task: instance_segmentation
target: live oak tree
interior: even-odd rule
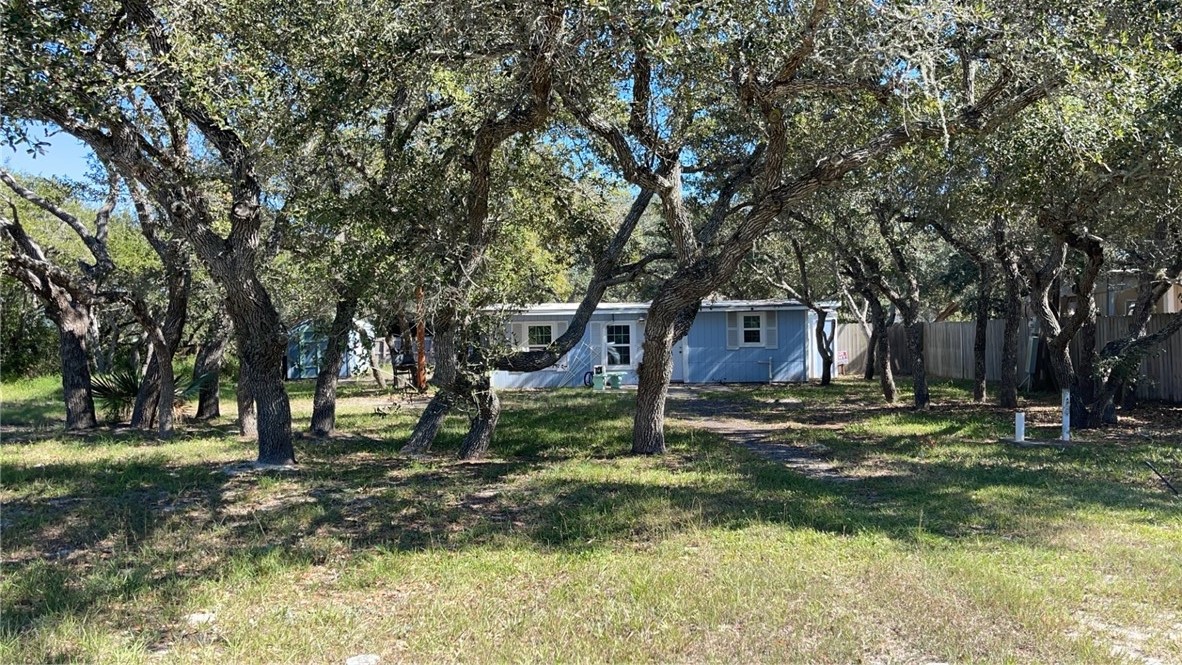
[[[836,298],[838,291],[836,257],[837,252],[828,241],[833,235],[813,232],[810,226],[787,218],[775,234],[758,243],[750,266],[752,270],[774,288],[808,307],[816,316],[814,339],[822,360],[820,386],[831,385],[834,359],[834,330],[827,305]]]
[[[173,426],[173,409],[176,381],[172,365],[186,326],[193,280],[190,251],[183,239],[172,237],[167,224],[160,219],[165,213],[153,209],[136,185],[132,185],[129,191],[141,232],[160,261],[165,289],[165,304],[162,312],[154,313],[142,295],[124,291],[115,297],[127,304],[133,316],[145,331],[152,354],[133,407],[131,426],[147,428],[155,421],[162,436],[171,435]]]
[[[959,155],[954,160],[958,167],[921,177],[913,212],[908,220],[916,233],[923,233],[928,229],[934,230],[946,243],[970,261],[975,269],[976,292],[973,301],[974,340],[973,347],[973,399],[978,402],[985,402],[987,389],[987,339],[997,273],[994,246],[996,225],[986,222],[989,208],[985,201],[986,179],[971,170],[980,163]]]
[[[35,293],[47,293],[42,278],[48,278],[50,286],[71,283],[65,288],[76,295],[69,305],[74,311],[50,316],[56,321],[75,322],[62,330],[73,351],[61,354],[71,364],[62,366],[63,382],[72,386],[66,391],[68,428],[79,403],[91,402],[90,411],[93,419],[93,398],[76,398],[79,392],[90,394],[90,354],[86,344],[95,332],[100,314],[117,315],[122,305],[131,315],[149,342],[152,356],[134,403],[131,421],[133,427],[151,428],[155,424],[161,437],[173,434],[173,401],[175,382],[172,372],[172,358],[178,346],[187,313],[190,282],[189,257],[182,244],[165,237],[162,228],[139,195],[131,193],[137,215],[137,229],[124,217],[110,218],[122,189],[116,177],[109,178],[107,199],[96,213],[93,232],[62,204],[56,203],[19,183],[11,174],[0,170],[0,177],[11,191],[70,228],[90,256],[103,256],[92,263],[78,260],[78,270],[56,265],[72,251],[58,242],[42,247],[21,221],[17,206],[11,206],[12,218],[4,227],[16,250],[25,254],[23,279]],[[129,232],[142,234],[146,246],[156,253],[159,271],[138,261],[125,239]],[[62,304],[60,297],[46,302],[48,312],[58,312]],[[154,280],[164,275],[165,293],[157,295]],[[164,300],[157,313],[150,302]],[[36,271],[39,280],[29,281],[30,270]],[[117,242],[111,243],[112,229]],[[127,267],[117,258],[126,259]]]
[[[91,385],[90,361],[87,348],[87,338],[93,324],[93,309],[102,299],[101,293],[115,268],[107,242],[111,214],[118,200],[118,182],[112,175],[105,201],[95,212],[89,225],[64,207],[23,184],[6,171],[0,170],[0,178],[11,195],[5,197],[7,210],[0,212],[0,233],[6,240],[5,271],[29,288],[44,303],[46,314],[58,328],[63,392],[66,410],[67,429],[84,429],[94,427],[97,423]],[[22,211],[28,213],[32,208],[59,220],[82,242],[89,259],[79,259],[77,268],[59,265],[53,256],[28,231],[22,220]]]
[[[197,7],[132,1],[84,4],[10,2],[3,10],[3,53],[2,84],[8,136],[19,136],[22,120],[49,123],[81,140],[125,180],[139,184],[156,206],[167,212],[167,222],[185,239],[225,294],[227,312],[233,321],[246,382],[242,390],[254,396],[258,411],[259,462],[281,464],[293,463],[290,408],[282,380],[282,358],[286,348],[284,328],[258,273],[265,219],[258,139],[266,123],[259,121],[264,92],[257,63],[243,63],[226,50],[216,17]]]
[[[998,212],[1011,222],[1004,233],[1008,248],[998,253],[1004,266],[1015,254],[1029,284],[1030,299],[1058,386],[1072,391],[1072,426],[1094,426],[1114,419],[1113,397],[1149,350],[1172,333],[1171,325],[1150,336],[1145,326],[1153,304],[1177,278],[1177,145],[1176,140],[1179,57],[1167,44],[1148,42],[1146,48],[1115,51],[1108,55],[1122,72],[1101,86],[1077,87],[1051,107],[1029,117],[990,154],[992,171],[1005,176],[993,193],[1006,207]],[[1112,342],[1102,353],[1096,348],[1097,286],[1113,271],[1136,278],[1139,300],[1126,338]],[[1064,293],[1071,293],[1068,307],[1061,306]],[[1079,346],[1077,358],[1070,351],[1073,341]]]
[[[437,237],[426,242],[427,256],[438,257],[436,267],[429,272],[437,277],[432,318],[436,367],[432,382],[440,389],[420,418],[403,452],[422,453],[430,447],[446,414],[457,406],[469,411],[469,427],[459,453],[462,458],[481,457],[488,448],[500,416],[500,402],[489,377],[491,370],[536,371],[554,364],[580,341],[593,311],[608,287],[634,277],[658,256],[646,256],[632,262],[623,261],[625,248],[652,195],[642,191],[611,238],[592,243],[598,251],[592,255],[593,275],[565,332],[556,336],[544,350],[515,350],[524,340],[505,345],[503,312],[488,312],[492,304],[527,304],[541,292],[538,288],[514,292],[513,285],[529,286],[524,269],[552,252],[548,250],[519,255],[537,237],[547,245],[568,244],[567,254],[582,250],[582,243],[558,238],[567,233],[600,236],[598,225],[588,224],[587,201],[603,202],[601,197],[582,188],[599,189],[585,172],[576,181],[567,175],[573,152],[559,140],[539,140],[553,119],[555,72],[579,50],[575,42],[584,30],[579,13],[563,15],[543,6],[536,17],[515,18],[523,27],[505,41],[517,49],[497,66],[512,74],[491,90],[476,85],[452,95],[452,117],[439,125],[451,136],[454,156],[463,170],[444,174],[442,181],[452,189],[443,201],[456,202],[433,213]]]
[[[132,427],[150,428],[156,424],[161,435],[168,436],[172,431],[173,378],[162,374],[158,359],[162,356],[155,341],[167,340],[164,349],[170,361],[179,344],[186,316],[190,283],[189,256],[182,243],[172,240],[144,207],[141,197],[133,195],[138,219],[134,222],[125,214],[111,215],[115,202],[126,190],[116,177],[108,178],[106,201],[98,210],[92,232],[70,208],[78,208],[69,201],[54,201],[54,195],[42,196],[19,183],[11,174],[0,172],[9,189],[71,230],[75,243],[62,242],[60,233],[46,234],[43,223],[31,228],[22,223],[15,207],[11,232],[26,239],[14,246],[22,251],[37,250],[52,264],[59,264],[58,281],[70,277],[75,279],[75,292],[83,294],[82,301],[72,306],[84,311],[62,317],[56,315],[55,320],[86,319],[75,326],[86,354],[68,353],[62,356],[79,362],[63,369],[64,379],[90,391],[90,371],[93,359],[105,356],[92,351],[95,341],[116,345],[119,340],[104,340],[97,335],[103,320],[116,320],[129,312],[133,328],[139,328],[153,350],[147,371],[141,379],[131,416]],[[104,269],[81,259],[80,251],[94,258],[96,250],[103,258]],[[74,184],[74,197],[88,197],[86,182]],[[79,268],[70,268],[70,258],[75,258]],[[56,311],[56,299],[46,311]],[[99,167],[98,175],[112,173]],[[33,292],[44,292],[39,283]],[[79,364],[84,356],[88,366]]]
[[[277,112],[268,159],[282,165],[270,183],[284,203],[281,218],[284,239],[274,270],[284,318],[291,321],[331,319],[326,328],[328,342],[318,375],[310,427],[313,434],[325,436],[335,429],[336,383],[349,336],[371,293],[408,293],[404,278],[418,258],[410,237],[430,230],[426,207],[438,192],[440,154],[417,149],[416,142],[448,104],[438,96],[433,77],[448,75],[434,64],[448,58],[438,50],[453,45],[449,18],[459,18],[446,3],[411,7],[339,5],[331,7],[271,2],[236,2],[228,19],[240,46],[255,61],[268,63],[268,83],[285,103]],[[263,22],[275,29],[262,33],[252,28]]]
[[[886,328],[879,297],[885,298],[901,315],[913,383],[913,408],[926,410],[930,403],[926,372],[922,286],[925,282],[921,265],[924,258],[932,256],[930,238],[926,239],[912,229],[906,212],[895,203],[884,199],[871,199],[859,194],[830,199],[832,206],[847,207],[843,212],[832,213],[838,218],[841,240],[838,249],[844,270],[848,277],[869,293],[867,299],[876,320]],[[890,352],[889,343],[885,346],[879,346],[875,355],[884,357],[878,363],[883,373],[883,390],[888,402],[893,400],[894,387],[892,378],[885,373]],[[885,187],[879,182],[877,187],[861,186],[880,195]],[[880,334],[880,342],[886,335]]]
[[[501,45],[498,53],[474,53],[467,63],[451,55],[456,42],[443,43],[443,61],[426,82],[399,70],[369,84],[382,94],[368,102],[383,123],[363,132],[366,142],[337,142],[338,150],[375,201],[380,201],[393,219],[402,223],[394,248],[419,274],[409,283],[429,290],[435,361],[434,383],[440,391],[427,407],[405,449],[411,451],[428,448],[444,415],[459,402],[470,410],[473,431],[481,422],[490,436],[499,415],[499,404],[482,371],[468,366],[471,350],[487,332],[479,323],[482,276],[497,256],[491,251],[508,221],[504,209],[514,195],[505,180],[514,178],[514,157],[528,156],[531,133],[541,128],[548,115],[551,62],[564,37],[561,16],[552,9],[541,8],[541,15],[532,15],[527,7],[521,13],[496,11],[487,16],[484,36]],[[492,66],[508,72],[503,78],[488,75]],[[426,193],[415,180],[403,177],[409,173],[427,182]]]
[[[862,298],[870,321],[872,330],[869,336],[866,378],[871,379],[877,374],[884,400],[889,404],[894,404],[898,396],[893,374],[889,329],[895,323],[895,313],[892,307],[888,316],[888,307],[883,303],[881,294],[874,284],[876,277],[870,274],[863,262],[856,259],[857,254],[844,251],[844,245],[835,245],[839,250],[841,271],[852,287]]]
[[[395,315],[380,309],[393,302],[398,310],[420,290],[426,291],[436,354],[435,383],[440,389],[408,445],[410,450],[430,446],[436,424],[456,402],[471,410],[475,445],[465,446],[466,456],[481,454],[496,423],[497,401],[487,383],[488,344],[482,306],[500,301],[523,301],[514,288],[546,281],[535,279],[535,258],[545,263],[548,250],[518,256],[536,234],[514,237],[524,213],[548,206],[531,199],[555,199],[545,165],[534,163],[541,154],[537,136],[550,115],[549,81],[554,57],[570,57],[562,12],[549,4],[505,6],[438,3],[432,6],[355,8],[327,11],[275,5],[267,11],[305,29],[280,39],[261,38],[260,47],[291,76],[294,103],[289,126],[278,136],[281,147],[311,183],[311,191],[291,191],[304,204],[298,228],[309,230],[287,248],[307,259],[321,251],[337,269],[332,279],[337,307],[328,361],[334,361],[350,313],[366,303],[365,289],[382,293],[370,303],[379,321]],[[326,432],[331,425],[331,372],[323,373],[318,388],[313,431]]]
[[[641,454],[664,453],[664,403],[670,376],[672,344],[687,332],[702,299],[730,279],[754,243],[784,210],[839,182],[844,175],[913,142],[990,130],[1047,95],[1062,80],[1061,66],[1042,44],[1031,41],[1031,17],[1003,8],[923,10],[930,29],[917,33],[909,9],[866,5],[833,7],[821,0],[808,7],[784,8],[724,4],[681,16],[672,8],[655,9],[611,7],[602,34],[603,79],[561,90],[565,101],[586,129],[610,152],[612,164],[626,179],[659,195],[679,267],[660,287],[647,316],[632,451]],[[707,173],[686,196],[685,175]]]
[[[450,310],[464,313],[466,335],[466,348],[459,350],[454,367],[445,367],[444,377],[452,376],[450,388],[441,390],[428,406],[403,452],[424,453],[435,437],[444,414],[455,405],[480,399],[471,412],[469,430],[460,449],[461,458],[481,457],[488,449],[499,417],[499,399],[490,383],[489,373],[496,370],[518,372],[538,371],[553,365],[574,348],[583,337],[595,309],[610,288],[631,282],[666,255],[660,251],[637,254],[635,244],[630,242],[652,198],[652,192],[638,191],[630,206],[620,211],[624,219],[617,221],[600,215],[595,209],[605,207],[604,198],[582,191],[571,183],[552,182],[556,197],[541,197],[544,207],[531,206],[537,230],[550,250],[536,248],[524,254],[505,249],[504,242],[530,247],[528,228],[501,223],[500,239],[488,247],[489,254],[497,257],[496,264],[487,266],[470,285],[468,307]],[[507,339],[505,315],[546,295],[562,300],[579,295],[575,313],[566,321],[566,330],[557,333],[543,349],[530,349],[525,339]],[[580,256],[589,265],[590,275],[578,293],[569,288],[562,294],[537,282],[521,282],[521,276],[539,257],[552,253],[569,257]],[[444,300],[435,310],[436,373],[439,377],[440,360],[438,343],[441,327],[438,313],[454,306],[455,300]],[[570,265],[553,265],[550,269],[570,270]],[[438,378],[433,381],[441,387],[449,386]],[[454,288],[443,293],[454,294],[460,289]]]
[[[327,436],[335,430],[337,383],[358,317],[369,294],[379,289],[399,290],[400,276],[387,260],[393,255],[394,246],[377,226],[361,226],[348,209],[348,200],[342,194],[342,183],[331,177],[328,183],[307,184],[291,192],[286,210],[285,247],[276,267],[287,279],[276,290],[285,296],[283,313],[289,321],[308,321],[317,333],[325,333],[326,345],[318,367],[310,429],[314,436]]]
[[[1131,308],[1126,335],[1110,342],[1102,348],[1094,365],[1095,379],[1087,408],[1088,425],[1117,422],[1116,404],[1133,391],[1137,368],[1152,351],[1182,329],[1182,312],[1175,312],[1154,331],[1149,330],[1150,318],[1171,287],[1182,284],[1182,222],[1174,212],[1152,220],[1153,229],[1147,237],[1126,245],[1117,260],[1120,275],[1133,275],[1136,281],[1136,296]],[[1177,165],[1171,169],[1177,173]],[[1170,207],[1176,211],[1176,204]]]

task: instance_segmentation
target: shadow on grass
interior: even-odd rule
[[[58,430],[64,427],[65,421],[61,401],[36,400],[8,401],[0,409],[0,425],[16,427],[29,427],[44,430],[51,429]]]
[[[829,444],[844,462],[889,456],[891,473],[847,483],[811,480],[706,434],[670,431],[670,454],[663,458],[626,457],[633,396],[626,394],[593,395],[582,390],[511,395],[494,452],[504,458],[470,464],[444,458],[461,443],[464,419],[450,419],[437,443],[437,458],[409,459],[396,454],[411,418],[396,419],[383,435],[298,440],[299,471],[227,475],[220,464],[184,462],[155,453],[133,459],[6,466],[3,534],[6,556],[0,626],[5,639],[36,629],[42,622],[135,606],[141,594],[157,594],[167,607],[180,607],[198,583],[242,571],[297,569],[373,550],[414,551],[504,546],[575,552],[601,548],[645,548],[682,533],[766,524],[838,534],[873,532],[904,541],[971,538],[1023,539],[1034,547],[1052,547],[1057,526],[1079,512],[1096,509],[1121,512],[1126,520],[1146,519],[1143,511],[1177,509],[1164,494],[1114,478],[1137,457],[1089,449],[1061,451],[993,448],[986,454],[936,453],[947,440],[988,431],[991,422],[953,412],[886,416],[876,412],[848,422],[856,437],[828,429],[815,439]],[[192,434],[194,439],[234,435],[227,424]],[[889,433],[889,427],[920,429],[921,433]]]

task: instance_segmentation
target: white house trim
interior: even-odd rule
[[[743,312],[738,315],[739,329],[739,345],[742,347],[764,347],[767,338],[766,333],[766,314],[763,312]],[[757,339],[753,340],[748,339],[748,333],[758,333]],[[748,325],[750,319],[754,319],[756,324],[754,327]]]

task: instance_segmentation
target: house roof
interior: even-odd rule
[[[727,312],[781,310],[801,310],[807,308],[797,300],[785,299],[765,299],[763,300],[724,300],[706,301],[702,303],[701,311],[716,311]],[[495,306],[488,309],[500,309],[522,314],[539,315],[572,315],[578,307],[580,303],[540,303],[526,306]],[[651,302],[601,302],[596,309],[596,313],[625,314],[645,314],[648,310]],[[826,301],[820,303],[826,310],[835,311],[841,305],[837,302]]]

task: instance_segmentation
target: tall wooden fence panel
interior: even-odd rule
[[[925,362],[930,378],[972,379],[974,370],[973,350],[976,326],[971,322],[941,322],[924,324]],[[1182,332],[1178,332],[1150,353],[1140,367],[1137,384],[1137,397],[1182,403]],[[859,324],[838,324],[835,350],[840,355],[844,350],[849,361],[844,370],[847,375],[863,373],[868,352],[868,339]],[[986,376],[988,381],[1000,381],[1004,320],[991,320],[987,327]],[[894,373],[906,376],[912,372],[903,326],[897,323],[887,331],[890,341]],[[1127,333],[1130,317],[1100,317],[1097,327],[1097,349],[1103,349],[1108,342],[1122,337]],[[1020,382],[1028,375],[1032,358],[1031,332],[1027,322],[1023,321],[1018,330],[1018,376]],[[1148,327],[1150,333],[1156,332],[1166,325],[1172,314],[1156,314],[1151,317]],[[1072,348],[1073,357],[1078,358],[1078,337]]]
[[[925,363],[929,376],[959,379],[972,379],[974,367],[973,351],[975,340],[975,323],[970,322],[944,322],[925,325]]]
[[[1182,331],[1171,336],[1166,342],[1151,350],[1139,369],[1136,382],[1137,396],[1142,399],[1157,399],[1182,403]],[[1101,317],[1097,320],[1096,349],[1101,350],[1111,341],[1121,339],[1127,335],[1131,316]],[[1162,329],[1174,315],[1168,314],[1156,314],[1151,316],[1147,326],[1148,333],[1152,334]],[[1078,336],[1073,341],[1070,349],[1073,359],[1078,363],[1080,342]]]
[[[865,371],[865,366],[868,359],[869,349],[869,339],[859,323],[840,323],[836,326],[834,346],[840,373],[851,375],[862,375]]]
[[[1141,370],[1144,380],[1137,381],[1137,395],[1144,399],[1160,399],[1182,404],[1182,331],[1175,333],[1157,349],[1151,352],[1148,358],[1142,363]],[[1166,326],[1171,315],[1160,314],[1151,316],[1149,327],[1150,334]]]

